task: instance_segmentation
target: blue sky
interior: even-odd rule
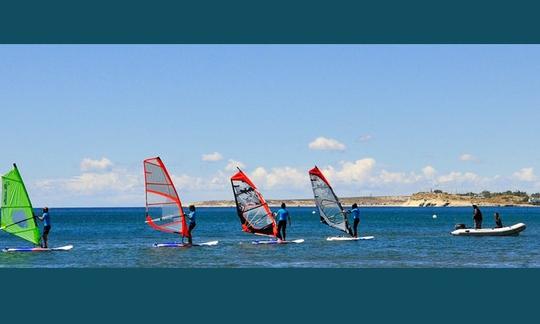
[[[144,204],[141,161],[147,157],[160,155],[174,176],[183,200],[232,199],[228,182],[233,164],[245,166],[268,198],[297,198],[311,196],[307,170],[317,163],[329,175],[337,193],[344,196],[363,195],[405,194],[437,187],[451,191],[520,189],[532,192],[540,191],[538,139],[538,122],[540,118],[540,45],[464,45],[290,46],[275,45],[73,46],[0,46],[0,107],[3,138],[0,165],[7,172],[12,162],[17,162],[36,205],[67,206],[138,206]],[[216,153],[213,161],[203,161],[202,155]]]

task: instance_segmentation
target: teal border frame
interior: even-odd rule
[[[229,0],[181,1],[165,0],[145,1],[141,0],[87,1],[56,0],[52,1],[28,0],[3,2],[0,8],[0,43],[60,43],[83,44],[89,43],[116,44],[136,43],[141,44],[167,44],[178,43],[217,44],[243,43],[320,44],[393,43],[397,44],[414,43],[474,43],[479,44],[540,43],[539,1],[530,0],[516,0],[512,2],[498,0],[454,1],[420,0],[373,0],[365,1],[341,0],[329,1],[315,0],[275,1]]]
[[[96,323],[118,321],[122,323],[264,323],[268,322],[333,323],[343,322],[358,323],[446,323],[521,323],[536,317],[537,293],[540,289],[539,270],[475,269],[436,270],[432,269],[378,269],[360,270],[318,269],[115,269],[17,269],[13,270],[0,270],[2,281],[2,322],[19,323],[21,319],[59,323]]]
[[[443,323],[447,322],[508,323],[535,322],[540,269],[211,269],[0,269],[0,297],[3,323],[37,322],[72,323],[201,323],[273,322],[326,323],[344,322],[359,323]],[[258,2],[245,0],[217,1],[107,1],[99,0],[82,2],[64,0],[50,1],[4,1],[0,8],[0,44],[172,44],[185,43],[206,44],[255,43],[303,44],[414,43],[441,44],[536,44],[540,43],[540,2],[528,0],[506,1],[436,1],[432,0],[330,1],[310,0]]]

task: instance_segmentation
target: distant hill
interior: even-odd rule
[[[461,194],[452,194],[439,191],[434,192],[424,192],[416,193],[410,196],[388,196],[366,197],[346,197],[340,199],[344,206],[349,206],[356,203],[362,206],[414,207],[455,207],[470,206],[474,204],[481,206],[533,206],[534,200],[525,193],[521,192],[513,192],[495,193],[485,192],[478,194],[473,193]],[[283,202],[292,207],[314,207],[315,203],[313,199],[290,199],[282,200],[276,199],[266,200],[270,206],[277,207]],[[199,207],[234,207],[236,203],[232,200],[217,200],[215,201],[204,201],[193,203]]]
[[[451,194],[443,192],[431,192],[427,193],[417,193],[411,196],[406,206],[423,207],[445,207],[468,206],[475,204],[481,206],[532,206],[529,196],[523,193],[519,192],[492,193],[486,192],[478,194],[471,193],[465,194]]]

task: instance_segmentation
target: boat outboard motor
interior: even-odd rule
[[[455,226],[455,230],[466,229],[466,225],[464,224],[456,224]]]

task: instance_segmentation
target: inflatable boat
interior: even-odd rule
[[[508,227],[496,228],[474,229],[466,228],[462,228],[454,230],[451,234],[455,236],[513,236],[517,235],[526,229],[526,224],[520,223]]]

